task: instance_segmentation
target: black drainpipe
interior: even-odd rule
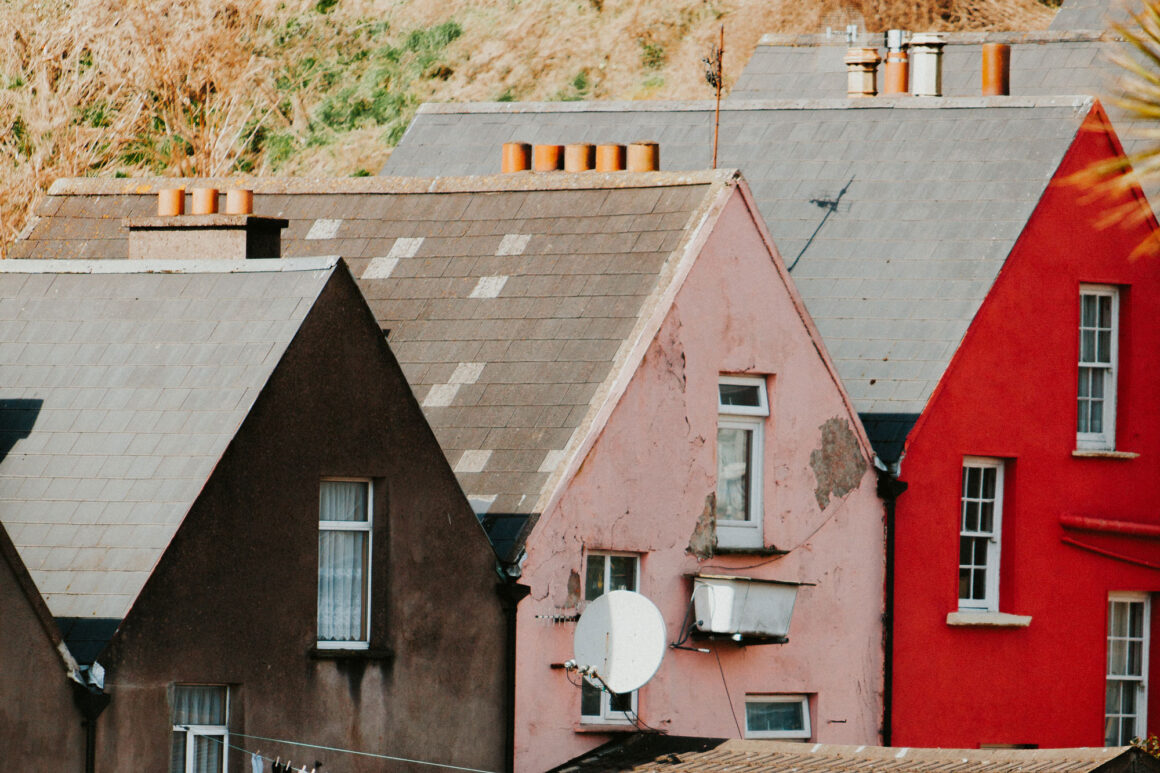
[[[895,507],[897,498],[907,489],[908,484],[900,480],[888,471],[877,469],[878,478],[877,487],[878,496],[885,502],[885,567],[884,652],[884,693],[882,729],[882,745],[888,747],[892,745],[893,664],[894,616],[895,522]]]
[[[518,583],[518,566],[503,566],[503,570],[504,581],[496,586],[505,613],[506,635],[505,668],[506,672],[505,709],[506,736],[505,743],[505,771],[512,773],[514,769],[516,716],[515,709],[516,687],[516,646],[517,610],[519,602],[530,593],[530,587]]]
[[[85,748],[84,769],[85,773],[95,773],[95,755],[97,720],[110,701],[109,695],[95,688],[72,681],[74,701],[80,710],[83,718],[82,722],[85,738]]]

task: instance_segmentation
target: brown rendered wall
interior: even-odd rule
[[[8,537],[0,527],[0,761],[7,770],[50,771],[79,771],[83,769],[84,737],[81,714],[74,703],[72,689],[64,662],[56,649],[59,638],[51,634],[47,609],[39,608],[29,597],[35,590]]]
[[[328,284],[101,660],[112,702],[101,718],[97,771],[166,770],[169,750],[169,686],[174,683],[231,683],[232,731],[490,770],[502,769],[504,757],[505,633],[493,553],[400,370],[344,264]],[[318,657],[315,647],[319,479],[330,475],[374,478],[371,646],[374,654],[347,658]],[[324,762],[323,773],[433,768],[234,737],[236,745],[302,763]],[[233,752],[230,770],[249,770],[249,760]]]

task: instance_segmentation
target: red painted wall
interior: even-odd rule
[[[1127,259],[1152,225],[1097,227],[1108,205],[1132,200],[1128,195],[1087,197],[1081,188],[1056,182],[1048,189],[994,285],[909,440],[900,475],[910,488],[897,500],[895,608],[893,744],[907,746],[977,747],[981,744],[1034,744],[1043,747],[1103,745],[1107,595],[1115,590],[1160,592],[1160,571],[1114,560],[1062,543],[1065,535],[1160,565],[1160,541],[1065,532],[1058,517],[1066,513],[1160,525],[1160,258]],[[947,614],[956,610],[961,465],[964,454],[1007,458],[1000,581],[1000,611],[1033,617],[1027,628],[980,629],[948,626]],[[1082,282],[1120,285],[1120,317],[1117,450],[1139,453],[1134,459],[1075,459],[1079,286]],[[1088,118],[1055,177],[1057,182],[1118,150],[1102,127],[1099,107]],[[1151,733],[1160,728],[1160,595],[1153,595],[1149,723]]]

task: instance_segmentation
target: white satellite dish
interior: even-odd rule
[[[638,689],[649,681],[659,668],[666,649],[666,632],[663,617],[655,605],[642,594],[624,590],[616,590],[602,595],[589,604],[577,623],[574,638],[574,664],[590,683],[598,687],[604,686],[614,693],[626,693]]]

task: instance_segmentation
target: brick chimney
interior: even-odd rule
[[[252,213],[252,191],[228,191],[226,214],[217,212],[217,190],[205,189],[203,194],[195,190],[196,214],[184,215],[184,191],[173,189],[158,191],[158,216],[126,218],[123,223],[129,230],[129,259],[267,259],[281,257],[281,230],[289,225],[287,219],[257,216]]]

